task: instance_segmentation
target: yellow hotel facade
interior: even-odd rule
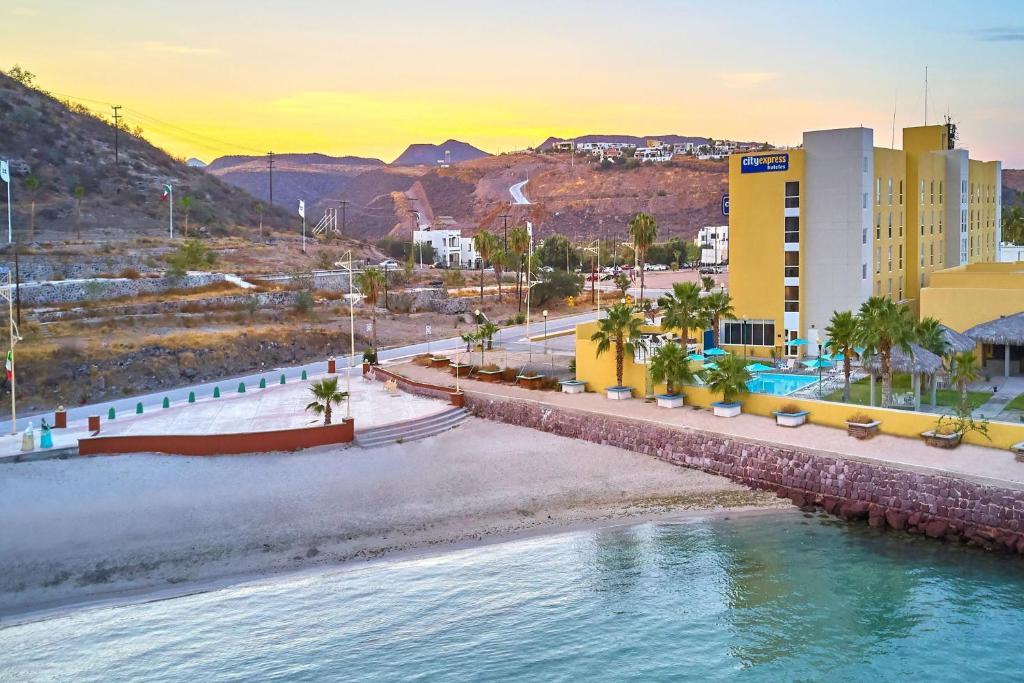
[[[908,303],[918,312],[920,295],[936,271],[977,263],[997,261],[1000,239],[1001,163],[976,161],[955,146],[955,126],[945,124],[904,129],[904,150],[875,147],[871,128],[855,128],[805,132],[800,148],[731,156],[729,171],[730,292],[738,320],[722,323],[721,344],[757,356],[798,356],[815,350],[834,311],[855,310],[870,296],[885,296]],[[811,342],[808,346],[787,344],[797,338]]]

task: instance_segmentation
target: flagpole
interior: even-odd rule
[[[8,240],[9,244],[13,242],[12,215],[10,169],[8,160],[0,160],[0,179],[4,180],[6,184],[7,196],[8,220]]]
[[[172,241],[173,239],[173,186],[168,182],[169,194],[169,236]]]
[[[9,308],[9,351],[11,394],[11,410],[12,420],[11,435],[17,434],[16,417],[16,390],[15,363],[13,350],[15,345],[16,336],[16,331],[13,305],[14,295],[11,289],[12,285],[10,272],[8,270],[7,275],[7,284],[6,291]]]

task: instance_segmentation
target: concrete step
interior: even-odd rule
[[[454,415],[462,414],[466,411],[461,408],[452,408],[442,412],[393,424],[386,425],[379,427],[373,427],[362,430],[356,430],[356,438],[375,438],[381,436],[393,434],[399,434],[417,427],[445,421]]]
[[[357,433],[354,443],[364,448],[373,448],[400,442],[406,442],[430,437],[444,432],[459,426],[470,416],[464,409],[459,408],[434,416],[429,419],[422,419],[377,429],[375,433]]]

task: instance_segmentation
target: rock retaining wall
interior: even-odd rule
[[[754,488],[774,491],[800,507],[819,506],[846,519],[866,520],[873,527],[885,527],[1024,554],[1024,491],[982,484],[950,476],[925,473],[765,443],[742,440],[688,428],[673,428],[650,423],[639,423],[586,412],[560,409],[529,401],[487,397],[469,392],[464,403],[469,411],[480,417],[647,454],[672,463],[720,475]]]
[[[166,277],[129,279],[125,278],[97,278],[36,283],[23,283],[19,288],[22,305],[54,305],[128,297],[180,288],[195,288],[223,281],[226,277],[221,273],[191,272],[179,278]]]

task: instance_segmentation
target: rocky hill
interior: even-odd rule
[[[577,144],[591,142],[623,142],[640,147],[646,145],[647,140],[658,140],[665,144],[683,144],[687,143],[706,144],[709,139],[704,137],[685,136],[673,134],[640,136],[622,135],[589,134],[572,138],[549,137],[536,148],[540,151],[549,150],[555,143],[574,140]]]
[[[189,197],[191,226],[213,234],[255,226],[259,219],[256,197],[197,168],[192,168],[145,141],[140,131],[119,130],[116,163],[114,127],[82,107],[62,101],[0,72],[0,157],[11,160],[14,224],[19,231],[29,231],[31,206],[35,202],[35,232],[30,239],[64,239],[81,233],[84,239],[115,239],[143,234],[162,235],[167,229],[167,204],[160,199],[165,182],[173,184],[175,201]],[[263,222],[269,227],[289,225],[290,211],[265,209]],[[176,206],[178,219],[184,215]]]
[[[1024,169],[1003,169],[1002,174],[1002,182],[1003,186],[1002,201],[1004,207],[1019,206],[1024,208]]]
[[[391,164],[397,166],[408,166],[419,165],[436,166],[438,161],[444,161],[448,152],[447,159],[452,163],[474,160],[489,156],[489,154],[469,144],[451,139],[437,145],[420,143],[411,145],[397,158]]]

